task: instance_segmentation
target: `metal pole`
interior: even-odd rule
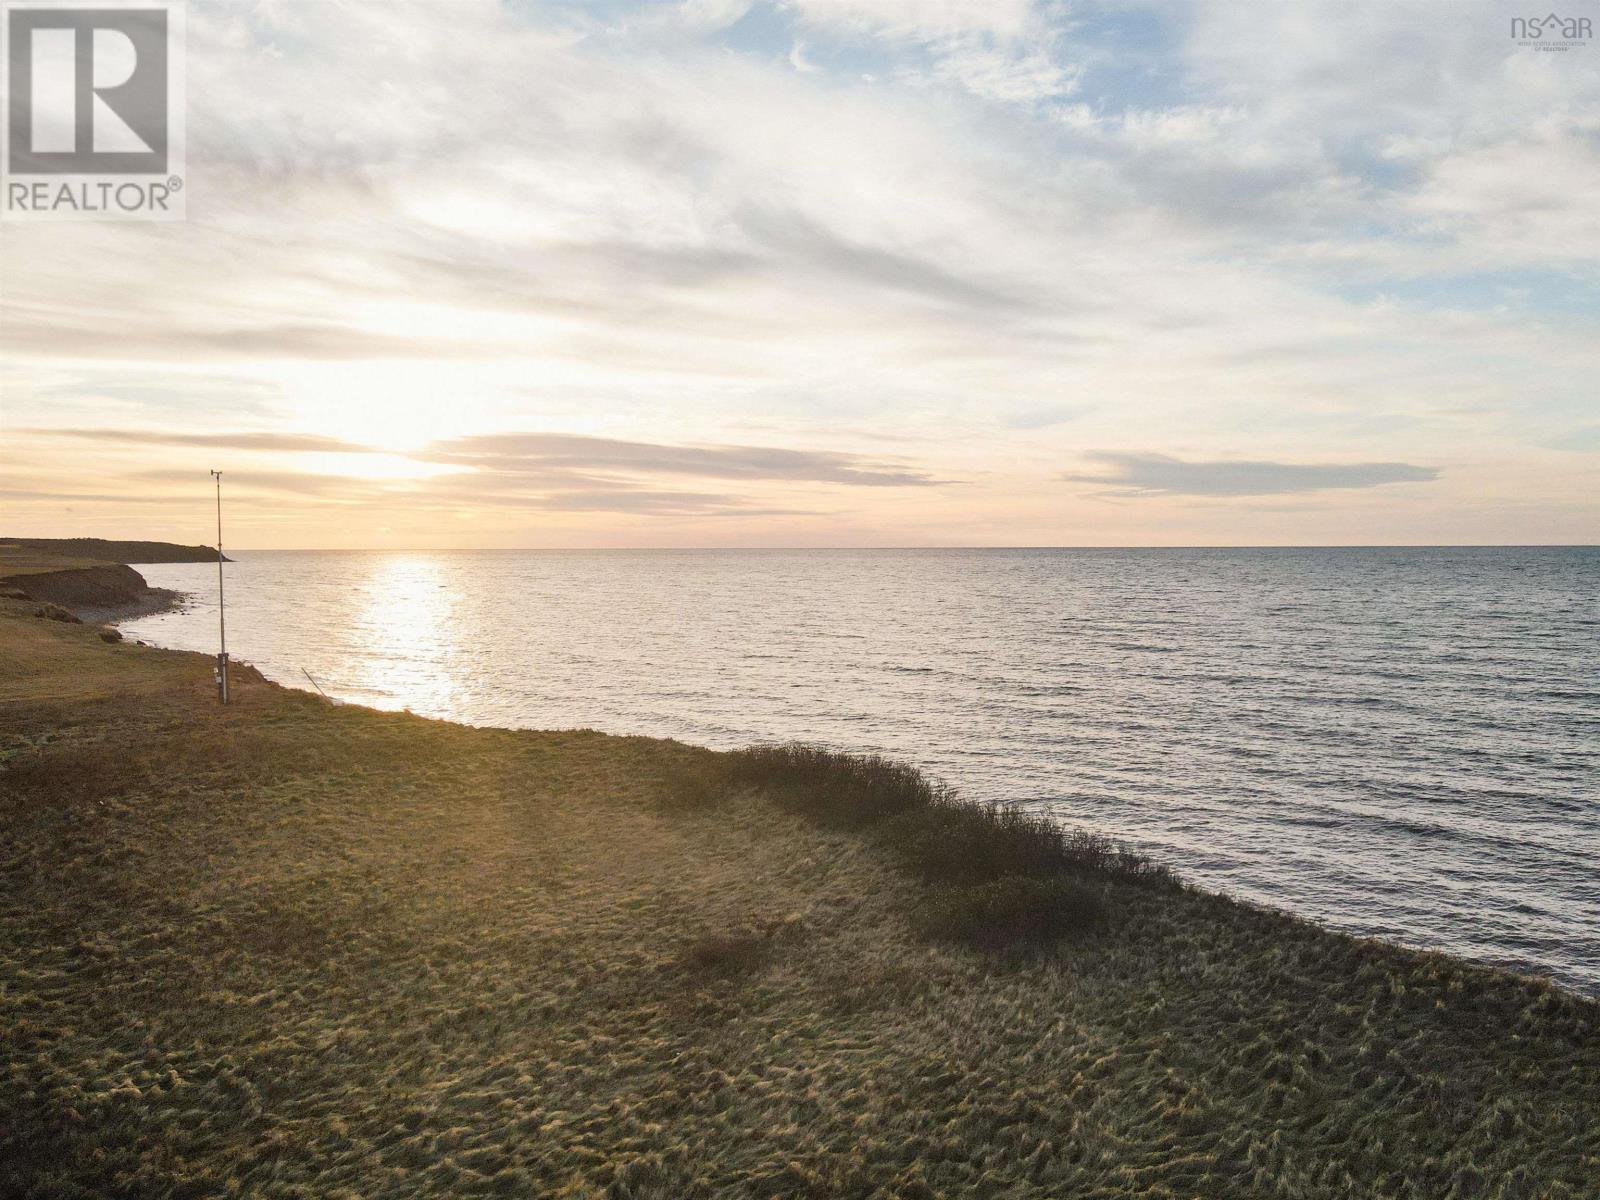
[[[219,598],[219,635],[220,645],[217,672],[220,702],[225,706],[229,703],[228,658],[226,649],[224,584],[221,504],[220,491],[221,472],[213,469],[210,473],[216,482],[217,539]]]

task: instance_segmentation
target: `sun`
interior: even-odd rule
[[[334,438],[365,450],[388,453],[375,455],[358,452],[327,456],[345,460],[389,458],[413,454],[435,443],[469,432],[478,406],[472,394],[472,371],[426,362],[362,361],[346,363],[305,364],[281,384],[295,431]],[[398,468],[370,461],[364,466],[338,472],[376,477],[396,477]]]

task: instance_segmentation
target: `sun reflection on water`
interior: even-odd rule
[[[449,667],[467,657],[460,654],[459,592],[438,558],[419,554],[370,556],[356,588],[352,631],[362,644],[362,653],[352,656],[342,690],[360,702],[427,713],[451,710],[464,684]]]

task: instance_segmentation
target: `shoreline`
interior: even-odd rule
[[[161,610],[179,602],[184,594],[162,588],[152,588],[141,574],[126,564],[108,563],[64,564],[60,566],[47,562],[33,564],[34,569],[0,575],[0,587],[13,597],[59,606],[84,620],[97,623]],[[0,571],[6,565],[0,560]]]
[[[0,537],[0,598],[21,599],[56,605],[85,622],[105,625],[154,614],[182,606],[189,594],[172,589],[152,587],[132,563],[149,564],[231,561],[211,547],[144,540],[113,540],[89,537],[58,538]]]
[[[1078,843],[1048,940],[992,946],[972,933],[1007,932],[1007,894],[965,884],[978,860],[1019,856],[1038,843],[959,833],[903,767],[828,754],[740,756],[659,739],[465,726],[321,700],[241,670],[232,706],[217,706],[207,655],[101,641],[94,628],[34,618],[24,605],[0,601],[0,985],[19,1037],[0,1042],[0,1108],[18,1115],[0,1134],[0,1188],[24,1194],[45,1179],[84,1190],[265,1190],[386,1194],[402,1172],[412,1194],[733,1195],[1224,1195],[1477,1194],[1584,1195],[1600,1133],[1591,1105],[1600,1083],[1600,1004],[1537,978],[1322,929],[1305,920],[1161,881]]]
[[[108,607],[67,607],[85,623],[114,626],[126,621],[170,611],[181,610],[190,599],[191,593],[173,589],[146,586],[144,595],[125,604]]]
[[[1185,886],[1223,902],[1306,925],[1331,937],[1354,939],[1387,947],[1401,953],[1439,956],[1468,968],[1491,971],[1513,979],[1550,987],[1574,999],[1600,1006],[1600,988],[1590,988],[1527,964],[1468,954],[1441,946],[1407,941],[1390,936],[1353,931],[1271,901],[1244,896],[1227,889],[1189,884]],[[270,686],[371,713],[413,713],[409,707],[384,708],[358,700],[332,696],[315,683],[292,675],[277,680],[244,659],[233,659],[232,668],[252,671]],[[149,587],[150,593],[163,593],[163,599],[150,599],[150,609],[83,610],[76,613],[86,622],[112,624],[182,607],[192,593]],[[499,730],[510,733],[546,733],[564,726],[477,724],[445,716],[424,715],[420,718],[462,729]],[[670,735],[641,732],[613,732],[605,728],[585,729],[608,737],[679,741]],[[210,661],[211,655],[142,641],[135,644],[163,652],[198,654]],[[694,743],[681,743],[696,751],[712,754],[729,753]]]
[[[1418,946],[1379,936],[1349,933],[1288,909],[1221,890],[1199,888],[1184,881],[1181,886],[1194,894],[1310,928],[1330,937],[1369,943],[1403,954],[1438,957],[1471,969],[1488,971],[1513,980],[1553,988],[1577,1000],[1600,1006],[1600,995],[1592,995],[1551,976],[1441,949]],[[96,609],[68,609],[86,625],[110,625],[180,607],[190,594],[172,589],[146,587],[149,596],[116,608]],[[318,699],[331,706],[339,706],[375,716],[414,716],[409,709],[386,709],[332,696],[307,683],[273,679],[245,660],[233,660],[233,670],[249,672],[256,683],[272,689]],[[444,717],[422,716],[414,718],[458,730],[537,735],[556,733],[562,730],[515,725],[475,725]],[[606,738],[665,742],[683,746],[697,754],[724,755],[734,753],[647,734],[613,733],[598,729],[582,730]],[[141,641],[132,644],[142,650],[196,657],[210,664],[212,656],[200,651],[185,650]],[[859,757],[843,751],[839,757]]]
[[[1551,989],[1581,1003],[1593,1005],[1600,1017],[1600,994],[1593,994],[1547,974],[1433,947],[1412,945],[1383,936],[1347,932],[1290,909],[1223,890],[1199,887],[1166,872],[1165,866],[1158,869],[1187,893],[1309,929],[1323,936],[1379,947],[1397,954],[1442,960],[1468,970],[1486,972],[1520,983]],[[252,685],[379,718],[402,717],[465,732],[517,735],[556,735],[574,732],[620,741],[657,742],[686,749],[693,754],[725,757],[740,751],[722,751],[668,737],[590,729],[543,728],[517,725],[478,725],[443,717],[419,716],[407,708],[387,709],[335,697],[308,683],[272,679],[246,660],[236,659],[230,665]],[[192,593],[146,586],[148,596],[116,608],[69,610],[86,625],[102,627],[182,607]],[[198,660],[210,668],[213,656],[203,653],[138,640],[127,645],[136,652],[181,656]],[[838,752],[835,758],[879,760],[878,756]],[[918,769],[893,761],[892,766],[920,776]],[[6,602],[0,597],[0,615],[4,615]]]

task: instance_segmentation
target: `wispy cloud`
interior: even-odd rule
[[[335,453],[372,453],[374,448],[345,440],[321,435],[286,432],[256,431],[211,433],[91,428],[44,428],[27,431],[32,435],[69,438],[96,442],[198,447],[286,453],[308,452]]]
[[[901,461],[883,461],[840,452],[743,445],[686,446],[550,432],[504,432],[442,440],[400,457],[455,466],[498,478],[583,478],[577,472],[607,472],[646,476],[681,475],[708,478],[824,483],[873,487],[927,487],[942,482],[923,470]],[[379,454],[380,448],[322,435],[250,431],[205,433],[97,428],[44,428],[26,430],[28,436],[113,443],[231,449],[269,454],[330,453]]]
[[[643,517],[714,518],[798,517],[818,514],[817,493],[830,489],[930,488],[943,482],[913,463],[831,451],[744,445],[678,445],[548,432],[509,432],[444,439],[404,454],[329,436],[251,431],[194,433],[106,428],[27,429],[24,440],[93,442],[108,451],[158,446],[173,451],[231,451],[226,479],[235,497],[314,499],[335,509],[378,509],[397,504],[412,512],[462,512],[608,514]],[[135,457],[121,473],[100,472],[114,487],[152,495],[151,489],[170,488],[177,495],[192,493],[203,473],[198,465],[149,467]],[[708,490],[671,486],[677,480],[702,480],[737,485],[739,490]],[[90,497],[41,489],[17,491],[18,498],[45,500]],[[801,485],[810,488],[812,503],[798,503],[792,491]],[[774,487],[788,488],[788,499],[774,499]],[[110,490],[94,498],[110,500],[119,492]],[[318,470],[300,469],[309,462],[322,465]]]
[[[1102,468],[1096,473],[1065,473],[1063,480],[1101,484],[1119,494],[1139,496],[1181,495],[1190,496],[1236,497],[1291,494],[1331,489],[1366,488],[1401,482],[1425,482],[1437,479],[1439,472],[1431,468],[1396,462],[1337,463],[1293,463],[1241,460],[1187,461],[1163,454],[1094,452],[1084,456]]]
[[[835,452],[751,446],[682,446],[563,434],[530,432],[480,435],[438,443],[418,456],[433,461],[465,466],[502,475],[578,470],[733,479],[828,483],[872,487],[927,487],[940,482],[923,470],[869,460],[856,455]]]
[[[13,529],[58,532],[73,476],[112,480],[167,462],[278,477],[277,502],[260,535],[276,544],[355,543],[355,511],[410,544],[533,543],[555,526],[575,545],[666,522],[686,542],[712,541],[742,512],[749,540],[995,542],[1287,539],[1591,539],[1596,517],[1590,383],[1600,366],[1599,75],[1584,56],[1523,52],[1488,8],[1443,20],[1382,0],[1103,5],[1041,0],[695,0],[691,2],[275,4],[220,0],[190,7],[187,56],[193,209],[180,226],[81,222],[0,226],[0,453]],[[1052,482],[1088,447],[1124,446],[1131,428],[1183,456],[1089,460],[1079,472],[1142,503],[1075,507]],[[1191,496],[1291,495],[1298,526],[1250,526],[1265,505],[1162,503]],[[71,520],[114,521],[117,502],[76,501]],[[343,501],[321,522],[283,487]],[[20,436],[35,426],[84,430],[53,442]],[[1433,469],[1429,488],[1372,490]],[[916,462],[875,451],[913,435]]]
[[[763,507],[741,497],[709,493],[613,489],[558,493],[545,499],[539,506],[550,511],[645,514],[666,514],[684,516],[732,515],[743,517],[805,514],[806,509]]]

